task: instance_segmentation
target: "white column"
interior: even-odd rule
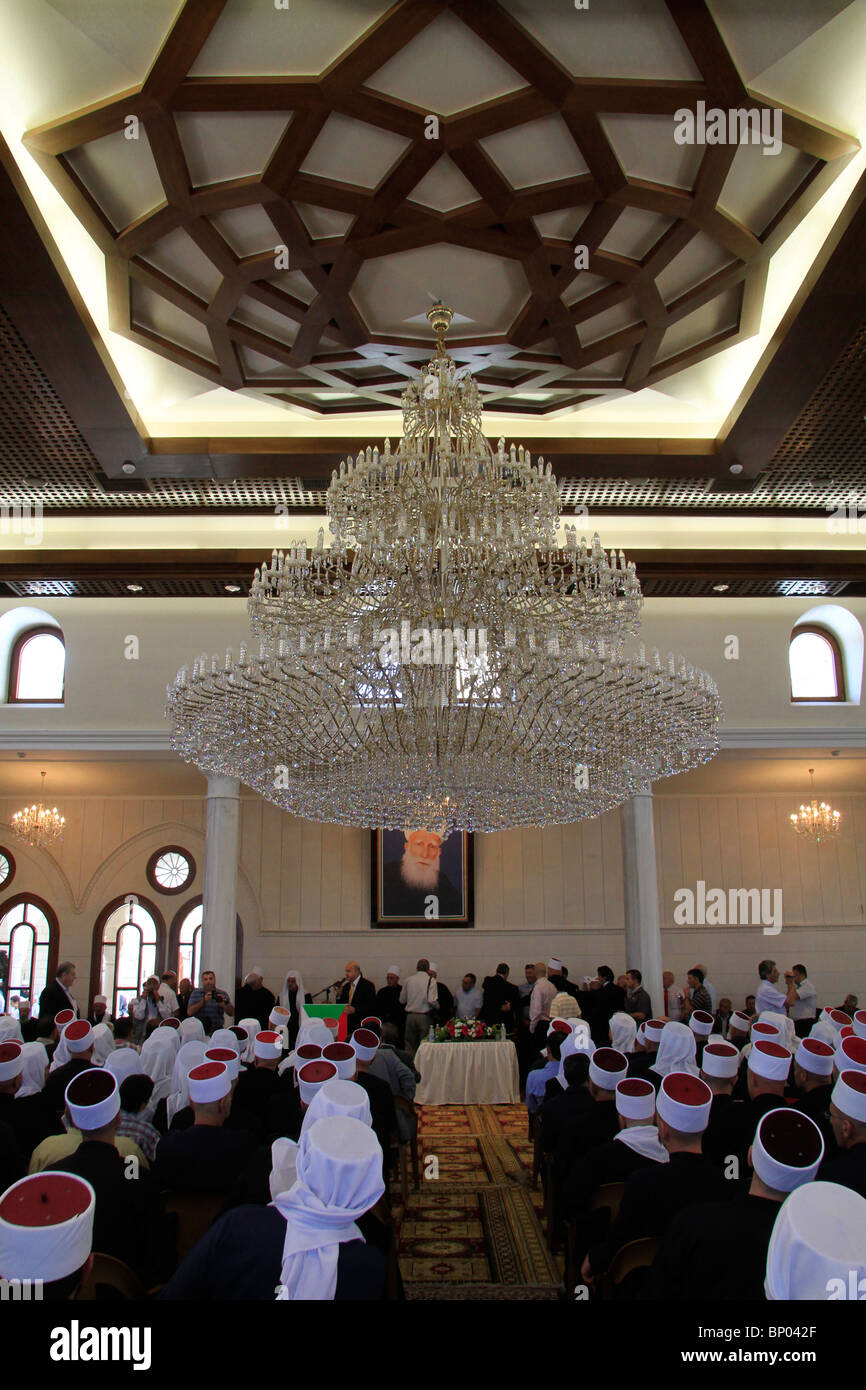
[[[663,1014],[662,958],[660,932],[658,890],[653,815],[653,798],[651,786],[647,786],[621,805],[621,819],[625,921],[626,969],[633,967],[641,969],[644,987],[650,995],[654,1012],[658,1015]]]
[[[239,780],[235,778],[211,776],[208,780],[203,901],[202,947],[201,962],[203,969],[211,969],[216,973],[217,986],[227,991],[233,1002],[235,989],[236,945],[236,893],[239,852]]]

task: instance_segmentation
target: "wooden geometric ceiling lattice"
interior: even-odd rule
[[[188,76],[220,17],[226,0],[187,0],[141,87],[26,134],[25,144],[105,254],[111,329],[222,388],[251,391],[319,415],[397,407],[406,379],[428,358],[431,338],[422,314],[433,286],[420,286],[418,332],[383,332],[359,303],[359,286],[371,262],[430,247],[448,246],[500,275],[519,298],[507,325],[456,325],[448,343],[456,359],[471,364],[488,404],[515,413],[542,415],[647,387],[757,331],[769,259],[829,184],[857,142],[783,109],[782,142],[798,154],[773,203],[774,158],[760,162],[771,205],[760,226],[746,226],[719,206],[738,146],[709,146],[697,154],[689,188],[629,176],[605,121],[611,117],[645,118],[645,139],[673,142],[673,113],[703,100],[708,107],[773,109],[760,95],[747,91],[704,0],[666,0],[666,9],[701,80],[576,78],[504,8],[486,0],[401,0],[317,77]],[[453,113],[431,111],[373,89],[376,74],[446,12],[514,71],[515,91]],[[189,113],[285,113],[285,123],[263,168],[253,175],[194,185],[180,123]],[[96,141],[130,130],[130,117],[141,127],[159,177],[162,199],[144,215],[120,226],[82,174],[81,154]],[[372,188],[310,172],[304,167],[327,124],[338,117],[348,139],[383,132],[401,147]],[[537,138],[545,120],[585,173],[514,187],[495,156],[497,137]],[[182,230],[213,271],[213,289],[207,294],[158,267],[160,243]],[[273,246],[250,256],[236,252],[218,219],[242,209],[260,209],[273,227]],[[457,206],[437,211],[412,195],[445,156],[472,194]],[[633,255],[604,246],[636,213],[658,220],[652,243]],[[154,299],[190,330],[186,345],[148,323],[140,307]],[[716,269],[675,292],[698,245],[715,257]],[[310,229],[310,209],[349,221],[341,234],[316,236]],[[569,236],[545,234],[537,220],[574,212],[578,219]],[[588,247],[588,268],[575,269],[574,246]],[[289,273],[274,263],[280,245],[288,248]],[[425,138],[431,114],[438,118],[438,139]],[[393,261],[383,260],[385,295]]]

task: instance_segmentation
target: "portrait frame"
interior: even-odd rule
[[[416,915],[399,909],[399,905],[388,899],[394,894],[388,883],[387,866],[399,863],[405,843],[403,830],[392,831],[378,829],[372,831],[370,837],[371,881],[371,928],[393,930],[406,929],[465,929],[474,927],[474,836],[469,831],[455,830],[443,844],[440,868],[459,895],[462,911],[458,913],[444,913],[438,917],[429,917],[422,911]]]

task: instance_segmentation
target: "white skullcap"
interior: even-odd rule
[[[836,1066],[841,1070],[852,1070],[866,1073],[866,1040],[855,1036],[842,1038],[836,1050]]]
[[[277,1004],[271,1011],[269,1015],[269,1022],[272,1027],[288,1026],[291,1015],[290,1010]]]
[[[690,1016],[689,1025],[692,1030],[697,1036],[704,1037],[708,1037],[712,1032],[714,1025],[714,1019],[712,1015],[702,1010],[694,1010]]]
[[[855,1034],[861,1038],[866,1038],[866,1010],[859,1010],[853,1015],[852,1024]]]
[[[400,970],[398,966],[394,965],[387,966],[386,975],[394,975],[400,978]]]
[[[264,972],[261,967],[255,966],[249,970],[244,978],[244,984],[246,984],[249,979],[253,976],[264,979]]]
[[[777,1191],[790,1192],[802,1184],[814,1179],[824,1154],[824,1142],[819,1128],[809,1116],[794,1108],[782,1107],[765,1113],[758,1124],[752,1145],[752,1166],[759,1179],[767,1186]]]
[[[716,1079],[730,1079],[737,1076],[741,1058],[739,1051],[732,1045],[723,1041],[708,1043],[704,1048],[700,1065],[703,1072]]]
[[[321,1053],[322,1059],[331,1063],[336,1067],[338,1079],[350,1082],[356,1071],[357,1056],[355,1048],[350,1043],[336,1042],[326,1046]]]
[[[638,1025],[635,1037],[635,1045],[639,1045],[643,1046],[646,1043],[645,1020]]]
[[[374,1025],[381,1030],[382,1026],[382,1020],[376,1016],[370,1015],[361,1020],[360,1025],[360,1029],[365,1029],[370,1025]]]
[[[103,1067],[84,1070],[76,1075],[68,1085],[65,1092],[65,1100],[74,1126],[83,1132],[98,1130],[108,1125],[119,1113],[120,1103],[117,1077]]]
[[[0,1045],[0,1083],[12,1080],[20,1075],[23,1069],[22,1057],[23,1045],[17,1042],[5,1042]]]
[[[830,1023],[838,1034],[844,1026],[852,1025],[852,1018],[842,1010],[833,1008],[824,1008],[820,1017],[821,1021]]]
[[[866,1200],[851,1189],[835,1183],[815,1181],[799,1186],[780,1206],[768,1247],[765,1293],[769,1301],[826,1301],[832,1292],[832,1280],[838,1280],[837,1290],[842,1298],[860,1298],[860,1281],[866,1274]]]
[[[98,1003],[107,1004],[108,1000],[106,995],[102,994],[97,994],[93,999],[94,1004]]]
[[[51,1171],[26,1176],[10,1186],[0,1198],[0,1278],[54,1281],[65,1278],[83,1267],[91,1251],[96,1194],[90,1184],[75,1175]]]
[[[133,1047],[121,1047],[113,1050],[104,1063],[103,1069],[116,1077],[118,1086],[130,1075],[145,1074],[140,1055]]]
[[[302,1133],[318,1120],[336,1115],[343,1115],[360,1121],[368,1126],[372,1124],[370,1101],[366,1091],[354,1081],[335,1079],[324,1083],[316,1093],[303,1119]]]
[[[214,1062],[224,1064],[230,1081],[235,1081],[239,1077],[240,1064],[238,1055],[232,1048],[224,1047],[210,1047],[204,1054],[205,1063]]]
[[[87,1050],[93,1043],[93,1030],[87,1020],[76,1020],[65,1027],[63,1036],[70,1054],[80,1054]]]
[[[573,1031],[571,1019],[561,1018],[555,1018],[550,1021],[548,1032],[559,1032],[565,1035],[570,1035]]]
[[[282,1054],[282,1039],[278,1032],[265,1030],[256,1034],[254,1045],[254,1057],[264,1060],[278,1060]]]
[[[562,963],[558,958],[552,957],[546,962],[546,968],[553,971],[555,973],[559,972],[562,968]]]
[[[831,1094],[831,1103],[848,1118],[866,1124],[866,1076],[863,1072],[851,1070],[841,1071]]]
[[[781,1027],[775,1023],[759,1018],[754,1021],[751,1027],[751,1036],[754,1041],[774,1041],[781,1040],[783,1031]]]
[[[204,1104],[218,1101],[228,1095],[231,1089],[231,1077],[227,1065],[222,1060],[208,1060],[191,1069],[188,1076],[189,1099],[191,1104]]]
[[[66,1008],[58,1012],[54,1017],[54,1023],[57,1028],[61,1029],[66,1025],[75,1019],[75,1012],[70,1008]]]
[[[729,1031],[732,1029],[739,1032],[748,1033],[751,1025],[751,1020],[749,1016],[742,1011],[737,1010],[732,1013],[729,1022]]]
[[[359,1029],[354,1032],[351,1045],[359,1061],[367,1062],[372,1061],[376,1054],[381,1040],[371,1029]]]
[[[702,1133],[708,1125],[713,1096],[708,1084],[700,1078],[684,1072],[672,1072],[663,1078],[658,1092],[656,1105],[659,1116],[673,1129],[679,1132],[693,1134]]]
[[[308,1107],[320,1087],[329,1081],[336,1079],[338,1075],[336,1065],[323,1059],[306,1062],[298,1071],[297,1075],[301,1101]]]
[[[753,1044],[748,1059],[748,1069],[754,1073],[770,1080],[778,1081],[787,1079],[791,1062],[791,1053],[781,1044],[774,1041],[759,1041]]]
[[[661,1019],[653,1018],[644,1022],[643,1027],[645,1037],[647,1042],[654,1043],[658,1046],[661,1039],[662,1033],[666,1025],[666,1021]]]
[[[628,1063],[626,1056],[618,1050],[608,1047],[601,1047],[594,1051],[589,1064],[589,1078],[595,1085],[604,1090],[615,1091],[618,1082],[627,1077]]]
[[[640,1078],[626,1078],[616,1084],[616,1108],[618,1113],[627,1119],[640,1119],[652,1124],[655,1115],[656,1095],[655,1090],[651,1083]]]
[[[827,1043],[817,1038],[808,1037],[802,1039],[795,1054],[795,1063],[812,1075],[831,1076],[834,1068],[835,1058],[834,1049]]]
[[[429,970],[434,973],[438,973],[438,965],[434,962],[430,961],[429,964]]]

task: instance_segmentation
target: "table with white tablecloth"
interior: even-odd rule
[[[415,1055],[414,1064],[421,1077],[415,1096],[416,1103],[425,1105],[518,1103],[520,1099],[518,1062],[514,1044],[509,1041],[422,1043]]]

